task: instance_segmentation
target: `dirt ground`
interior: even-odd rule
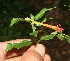
[[[57,40],[57,38],[54,39],[50,41],[43,41],[40,43],[44,44],[44,45],[46,49],[46,53],[49,54],[52,60],[53,61],[70,61],[70,46],[67,42],[63,41]]]

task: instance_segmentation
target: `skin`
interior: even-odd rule
[[[24,47],[20,49],[13,49],[7,52],[6,50],[7,44],[8,43],[18,43],[24,40],[22,39],[16,39],[18,40],[13,40],[4,42],[0,42],[0,60],[3,61],[51,61],[51,59],[49,55],[47,54],[45,54],[45,47],[41,44],[33,45],[29,47]]]

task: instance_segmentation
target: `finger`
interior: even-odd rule
[[[4,55],[2,49],[0,47],[0,60],[3,61],[4,61],[5,57],[4,59]]]
[[[21,60],[21,56],[19,57],[17,57],[4,60],[5,61],[20,61]]]
[[[43,51],[43,50],[45,50],[44,46],[40,44],[38,44],[36,47],[35,46],[32,46],[23,54],[22,59],[21,61],[44,61],[42,56],[44,56],[45,51]],[[44,49],[42,50],[42,49]],[[40,48],[41,47],[41,48]],[[42,51],[41,50],[42,50]]]
[[[47,54],[45,54],[44,61],[51,61],[51,59],[49,55]]]
[[[43,58],[45,53],[45,49],[44,45],[40,44],[37,44],[35,49],[39,54],[40,52],[40,54]]]
[[[26,47],[19,49],[12,49],[12,50],[7,52],[5,51],[7,46],[7,43],[18,43],[26,39],[16,39],[18,40],[14,40],[3,42],[0,43],[0,49],[2,49],[2,52],[0,53],[3,53],[4,57],[2,58],[6,57],[10,57],[15,56],[19,54],[24,52],[24,51],[28,49],[28,47]],[[28,40],[30,40],[29,38]],[[20,51],[19,52],[19,50],[20,50]]]

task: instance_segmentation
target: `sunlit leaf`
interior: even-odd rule
[[[42,22],[42,23],[45,22],[46,22],[47,18],[44,18]]]
[[[49,40],[53,38],[55,36],[53,35],[44,35],[46,36],[42,36],[41,39],[42,40]]]
[[[57,33],[57,31],[56,31],[54,32],[53,32],[49,35],[41,36],[40,40],[37,42],[40,42],[42,40],[49,40],[54,38],[54,37]]]
[[[23,40],[22,42],[18,43],[12,43],[14,44],[8,43],[6,50],[7,51],[12,49],[13,48],[17,48],[17,49],[21,48],[25,46],[29,46],[32,42],[27,40]]]
[[[44,14],[46,12],[46,8],[43,9],[36,15],[34,19],[37,20],[41,18]]]
[[[34,17],[31,13],[30,15],[31,19],[34,19]]]
[[[70,45],[70,39],[67,40]]]
[[[13,47],[14,46],[10,43],[8,43],[6,50],[7,51],[12,49]]]
[[[18,20],[18,18],[13,18],[11,21],[10,27],[11,26],[17,22]]]
[[[70,36],[67,35],[62,33],[60,33],[56,36],[61,40],[66,40],[70,45]]]
[[[35,26],[41,26],[43,24],[39,22],[37,22],[36,21]]]
[[[65,40],[65,36],[64,38],[63,33],[62,35],[61,33],[56,36],[61,40]]]
[[[32,35],[36,37],[37,37],[38,31],[35,31],[32,33],[29,34]]]
[[[56,31],[51,33],[53,35],[55,35],[59,32]]]

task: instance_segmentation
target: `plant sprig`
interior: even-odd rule
[[[38,30],[37,32],[36,27],[40,26],[44,26],[52,29],[56,31],[54,32],[53,32],[49,35],[45,35],[40,37],[40,39],[36,42],[39,42],[43,40],[48,40],[52,39],[56,36],[61,40],[67,40],[70,44],[70,36],[64,34],[61,32],[65,29],[59,27],[62,26],[60,24],[56,26],[51,25],[43,23],[46,22],[47,18],[44,18],[41,22],[37,21],[41,18],[42,18],[42,17],[45,13],[46,11],[51,10],[54,8],[47,9],[45,8],[43,9],[35,16],[32,14],[30,14],[30,18],[27,18],[29,17],[22,19],[24,18],[13,18],[11,22],[10,26],[13,26],[16,22],[23,21],[29,22],[32,26],[32,31],[33,29],[32,33],[29,34],[32,35],[36,37],[37,37],[38,34]],[[33,42],[30,42],[26,40],[23,41],[19,43],[12,43],[14,44],[8,43],[6,50],[7,50],[7,51],[12,49],[13,48],[17,48],[18,49],[23,47],[24,46],[28,46]],[[49,17],[49,19],[50,19],[50,18]]]

